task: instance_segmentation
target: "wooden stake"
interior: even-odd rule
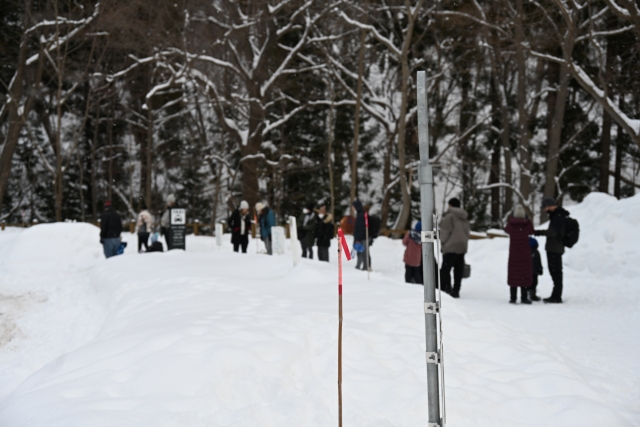
[[[342,229],[338,227],[338,283],[339,305],[339,320],[338,343],[338,395],[339,417],[339,427],[342,427],[342,332],[343,314],[342,291],[342,252],[344,251],[348,262],[351,258],[351,256]]]

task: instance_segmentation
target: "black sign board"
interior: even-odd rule
[[[170,220],[171,234],[170,232],[171,245],[169,249],[186,249],[186,209],[178,208],[172,208],[170,214]]]

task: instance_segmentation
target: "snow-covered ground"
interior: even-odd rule
[[[257,253],[253,241],[247,255],[231,253],[228,236],[220,249],[213,238],[188,236],[186,252],[136,254],[135,236],[125,235],[131,244],[124,256],[103,260],[96,227],[84,224],[55,224],[0,233],[0,427],[108,426],[324,426],[337,424],[337,276],[335,251],[330,264],[304,260],[294,268],[290,255],[268,257]],[[502,238],[472,241],[467,261],[473,266],[472,278],[464,282],[460,300],[444,297],[444,329],[448,426],[640,426],[640,285],[640,256],[635,248],[640,239],[640,196],[620,201],[595,193],[570,211],[581,222],[581,242],[565,256],[565,305],[509,305],[506,270],[508,240]],[[403,284],[402,245],[382,237],[372,246],[373,270],[370,280],[351,263],[345,263],[344,408],[345,426],[426,426],[426,378],[421,286]],[[539,287],[542,297],[550,294],[552,284],[546,273]]]

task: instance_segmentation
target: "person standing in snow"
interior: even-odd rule
[[[531,304],[528,294],[533,272],[531,258],[531,251],[529,243],[529,236],[535,233],[532,222],[526,217],[525,208],[521,205],[517,205],[514,211],[514,215],[509,219],[505,230],[510,238],[508,268],[508,284],[510,287],[510,303],[515,304],[517,299],[517,289],[521,288],[521,304]]]
[[[540,253],[538,249],[539,245],[537,240],[533,237],[529,237],[529,245],[531,249],[533,275],[532,280],[531,286],[529,288],[529,297],[531,301],[539,301],[541,300],[537,295],[538,276],[543,275],[543,268]]]
[[[171,210],[175,205],[175,196],[171,193],[166,200],[166,208],[161,218],[161,235],[165,236],[165,240],[167,244],[167,250],[171,250],[173,245],[171,233]]]
[[[366,229],[365,212],[363,205],[358,199],[353,202],[353,207],[356,212],[356,217],[354,229],[354,242],[353,247],[357,255],[356,269],[366,270],[367,267],[366,262],[366,254],[365,250],[367,237]],[[369,256],[369,268],[371,265],[371,259]]]
[[[251,220],[249,216],[249,205],[247,201],[242,200],[238,209],[236,209],[228,219],[228,225],[232,232],[231,241],[233,245],[233,250],[238,253],[241,246],[242,249],[242,253],[246,253],[249,240],[249,233],[251,229]]]
[[[298,226],[299,233],[298,237],[301,243],[302,251],[302,257],[313,259],[313,248],[316,236],[316,229],[317,219],[313,203],[309,203],[303,210],[303,212],[298,221],[299,227]]]
[[[566,220],[570,213],[558,205],[555,199],[548,197],[544,197],[541,208],[549,215],[549,226],[547,230],[535,230],[535,236],[546,236],[545,249],[547,253],[548,268],[554,284],[552,293],[550,297],[543,299],[544,303],[562,303],[563,279],[562,255],[564,254],[564,239],[566,228]]]
[[[329,262],[329,249],[332,238],[333,239],[335,232],[332,215],[326,213],[326,206],[322,205],[318,210],[317,215],[315,234],[317,240],[318,252],[318,260]]]
[[[440,222],[439,226],[440,230],[441,250],[443,254],[442,266],[440,271],[441,279],[441,287],[444,292],[448,292],[453,298],[459,298],[460,291],[465,262],[465,255],[467,251],[470,234],[470,228],[467,211],[462,210],[460,200],[456,198],[451,198],[448,203],[448,208]],[[452,268],[454,273],[454,285],[452,289],[451,285],[451,272]]]
[[[136,230],[138,238],[138,252],[140,253],[142,249],[143,244],[146,252],[149,250],[148,241],[150,233],[152,230],[153,222],[153,218],[149,211],[147,210],[145,205],[143,204],[141,212],[138,214],[136,226]]]
[[[421,226],[421,221],[418,221],[413,230],[407,232],[403,239],[403,244],[406,248],[404,253],[405,273],[405,282],[408,283],[423,284],[422,257]]]
[[[101,216],[101,225],[100,242],[103,246],[103,250],[106,258],[108,258],[117,255],[119,247],[121,242],[122,222],[120,215],[113,210],[111,201],[106,201],[104,205],[104,210]]]
[[[258,221],[260,228],[260,232],[261,238],[265,244],[266,249],[268,255],[272,255],[272,234],[271,230],[274,225],[275,227],[275,216],[272,210],[267,206],[266,202],[258,202],[255,206],[256,211],[259,215]]]

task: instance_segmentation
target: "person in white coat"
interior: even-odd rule
[[[138,238],[138,252],[142,252],[142,246],[146,247],[145,248],[145,252],[149,251],[148,242],[149,236],[152,231],[153,223],[153,217],[143,204],[141,212],[138,214],[136,226],[136,231]]]

